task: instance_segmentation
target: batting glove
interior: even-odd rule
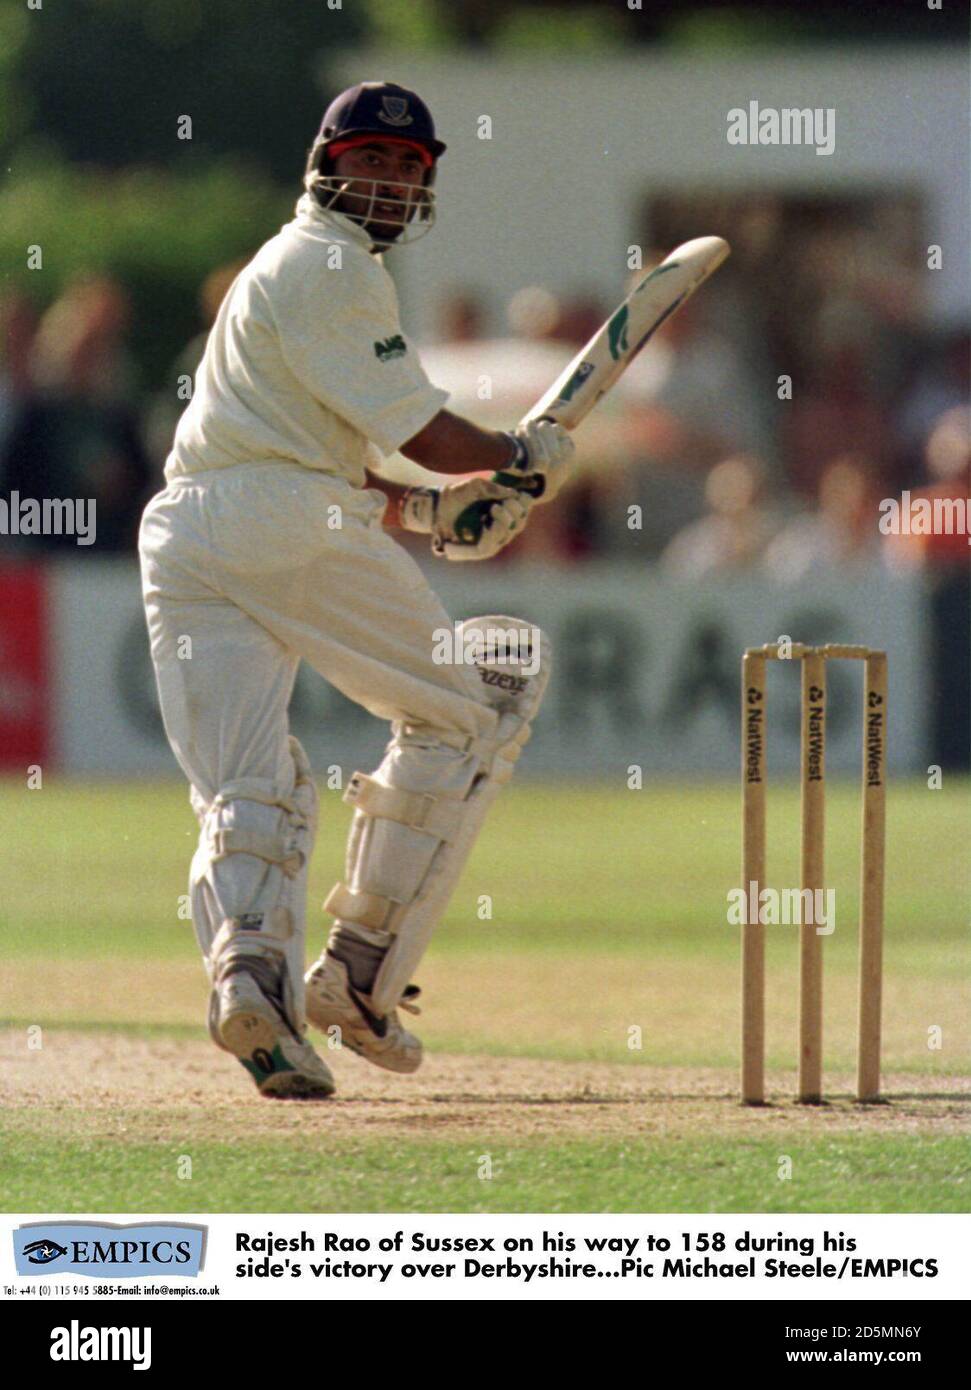
[[[476,478],[437,488],[414,487],[408,490],[401,500],[399,511],[402,528],[413,532],[432,535],[432,552],[451,561],[471,561],[490,559],[518,536],[525,526],[529,510],[529,499],[516,490],[482,478]],[[456,521],[471,508],[478,519],[476,539],[464,540],[456,530]]]
[[[521,424],[514,432],[506,434],[514,454],[511,461],[502,468],[501,476],[519,479],[519,486],[536,501],[548,502],[556,496],[570,475],[575,446],[568,432],[559,424],[545,418]]]

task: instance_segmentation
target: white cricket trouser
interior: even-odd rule
[[[173,751],[199,798],[207,805],[226,784],[251,777],[293,787],[287,712],[299,660],[304,658],[337,689],[381,719],[414,721],[445,732],[486,739],[495,732],[497,716],[485,703],[472,667],[433,663],[434,632],[453,623],[414,561],[380,525],[386,499],[378,491],[354,489],[343,480],[283,462],[237,465],[174,481],[146,507],[140,537],[144,598],[164,724]],[[340,507],[340,529],[328,524]]]
[[[298,785],[299,759],[288,738],[288,708],[299,660],[305,659],[333,685],[381,719],[413,723],[446,740],[441,753],[420,758],[413,790],[425,792],[429,763],[439,781],[466,760],[454,743],[493,737],[499,717],[484,701],[481,684],[470,666],[434,663],[435,632],[452,623],[415,563],[380,526],[385,497],[291,463],[234,466],[172,483],[146,507],[140,534],[143,591],[164,725],[173,750],[191,785],[191,800],[200,823],[200,841],[189,872],[193,924],[212,978],[217,937],[226,923],[233,925],[232,949],[281,951],[286,962],[292,1026],[303,1027],[307,861],[314,845],[315,813]]]

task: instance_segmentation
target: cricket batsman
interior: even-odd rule
[[[329,106],[311,150],[295,216],[241,271],[221,306],[165,468],[166,486],[145,509],[140,536],[144,602],[163,717],[170,744],[187,778],[200,833],[190,872],[191,914],[210,980],[209,1027],[215,1044],[240,1059],[264,1097],[322,1099],[334,1091],[333,1077],[305,1037],[307,1021],[379,1067],[410,1073],[421,1064],[422,1044],[399,1022],[398,1007],[415,1012],[413,976],[488,811],[526,741],[549,675],[548,643],[512,662],[485,654],[477,664],[436,662],[434,633],[453,625],[422,573],[383,525],[429,534],[434,552],[451,560],[489,560],[523,530],[529,505],[518,490],[469,473],[512,473],[545,502],[557,494],[569,471],[572,443],[562,426],[543,420],[508,433],[483,430],[444,409],[447,394],[431,385],[401,327],[395,290],[380,253],[429,231],[435,218],[435,168],[445,150],[422,99],[398,85],[370,81],[344,92]],[[307,756],[288,728],[288,705],[300,659],[390,727],[390,740],[378,769],[351,777],[344,797],[354,808],[344,874],[323,905],[334,921],[324,950],[304,978],[307,871],[317,824],[317,795]],[[440,487],[405,488],[381,478],[381,460],[398,450],[443,477]],[[519,619],[490,614],[460,625],[458,632],[523,626]],[[454,523],[472,503],[485,518],[477,540]]]

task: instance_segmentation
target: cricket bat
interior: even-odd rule
[[[522,424],[543,418],[555,421],[572,431],[614,385],[653,334],[731,254],[729,244],[720,237],[710,236],[691,240],[676,248],[662,263],[648,273],[568,365],[544,395],[524,417]],[[456,535],[462,543],[475,543],[491,505],[485,500],[468,507],[456,521]],[[534,484],[512,473],[496,473],[493,481],[536,495]]]

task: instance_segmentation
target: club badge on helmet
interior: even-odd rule
[[[390,82],[363,82],[343,92],[328,107],[308,156],[304,184],[323,208],[337,211],[368,229],[377,245],[400,245],[415,241],[431,229],[435,219],[435,192],[436,161],[447,147],[436,137],[433,119],[424,101],[414,92]],[[378,197],[383,180],[340,177],[333,171],[336,158],[346,150],[370,140],[406,144],[415,150],[425,167],[421,185],[408,189],[405,197]],[[358,211],[345,206],[350,193],[364,205]],[[400,204],[394,213],[378,212],[378,205]],[[374,225],[394,228],[393,233],[373,235]]]

